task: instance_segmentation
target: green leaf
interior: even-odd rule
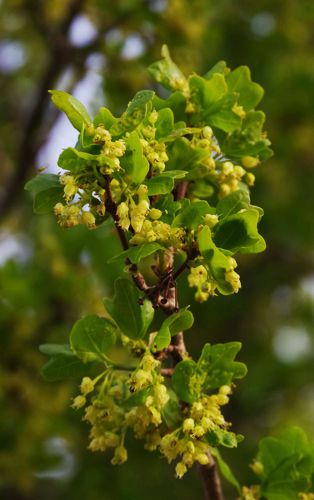
[[[174,186],[174,181],[172,177],[165,175],[157,175],[159,176],[154,176],[149,179],[145,182],[148,188],[148,195],[151,196],[170,193],[173,190]]]
[[[89,315],[75,323],[70,334],[70,344],[73,351],[83,362],[98,360],[103,362],[108,360],[104,355],[115,343],[116,337],[116,327],[108,319],[99,317],[95,315]]]
[[[196,375],[197,364],[192,360],[183,360],[177,364],[172,377],[172,386],[179,399],[188,403],[192,403],[198,399],[200,394],[201,388],[201,379]]]
[[[83,125],[88,125],[91,123],[91,119],[85,107],[75,98],[71,95],[65,92],[57,90],[52,90],[48,91],[52,94],[52,101],[55,106],[66,114],[69,120],[75,129],[76,128],[80,133]]]
[[[137,391],[129,397],[123,401],[123,404],[125,408],[130,409],[136,406],[138,406],[144,404],[147,398],[150,394],[152,390],[152,386],[149,386]]]
[[[105,107],[101,107],[98,112],[96,116],[94,117],[93,124],[96,126],[102,125],[106,128],[105,129],[109,130],[112,125],[117,121],[117,118],[113,116],[110,110]]]
[[[64,379],[77,377],[77,379],[87,374],[88,370],[94,365],[91,362],[88,366],[81,361],[71,350],[68,344],[61,345],[55,344],[44,344],[39,347],[39,349],[42,353],[52,357],[42,368],[41,373],[44,379],[48,381],[56,381]]]
[[[33,207],[36,214],[45,214],[51,212],[56,203],[61,202],[63,199],[64,190],[59,181],[59,176],[54,174],[39,174],[25,184],[25,190],[29,191],[35,194],[34,199]]]
[[[165,109],[161,109],[158,113],[158,118],[155,125],[156,129],[156,135],[155,135],[157,140],[163,139],[170,135],[174,128],[174,118],[172,110],[169,108],[163,108]]]
[[[175,170],[179,166],[184,170],[189,171],[191,170],[204,159],[208,156],[208,152],[203,148],[196,148],[191,146],[189,141],[185,138],[178,138],[173,142],[171,146],[167,152],[169,159],[167,163],[167,168]]]
[[[217,388],[223,385],[229,385],[234,378],[242,378],[246,375],[247,371],[245,364],[233,360],[241,348],[241,342],[230,342],[228,343],[211,345],[207,343],[203,348],[201,355],[197,364],[197,369],[202,373],[206,374],[206,376],[203,387],[208,390]]]
[[[234,252],[251,253],[256,253],[265,250],[266,246],[265,242],[261,235],[258,233],[257,226],[260,217],[259,212],[255,209],[242,209],[240,212],[226,217],[215,226],[215,232],[214,241],[217,246]]]
[[[199,200],[201,201],[196,201],[192,203],[181,211],[174,219],[172,225],[174,227],[186,227],[189,229],[197,229],[198,225],[204,223],[203,217],[207,214],[212,214],[216,211],[211,207],[209,206],[208,202],[204,200]]]
[[[250,204],[250,197],[248,191],[237,190],[219,201],[216,207],[216,212],[220,217],[224,218],[239,212],[240,210],[249,208]]]
[[[230,268],[230,264],[229,260],[223,252],[217,247],[213,241],[211,236],[211,232],[208,226],[204,226],[198,235],[198,241],[199,249],[201,254],[205,259],[208,266],[213,276],[217,283],[218,289],[221,294],[226,295],[234,293],[233,287],[226,281],[225,277],[226,273]]]
[[[229,466],[223,459],[220,453],[217,449],[218,448],[215,448],[211,450],[212,455],[214,456],[217,462],[220,471],[223,477],[231,484],[237,489],[238,493],[240,493],[241,488],[239,483],[237,479],[235,477]]]
[[[170,96],[166,99],[162,99],[155,95],[152,102],[154,108],[158,111],[165,108],[170,108],[173,112],[176,120],[185,120],[186,118],[185,110],[186,106],[186,100],[182,93],[177,91],[170,94]]]
[[[159,175],[162,176],[170,177],[173,179],[183,179],[186,175],[188,172],[184,170],[166,170]]]
[[[261,440],[259,444],[259,451],[256,459],[263,465],[263,471],[261,475],[261,492],[264,497],[273,500],[282,498],[293,499],[297,499],[300,491],[309,491],[312,481],[312,476],[314,472],[314,462],[313,443],[310,443],[303,430],[297,427],[290,427],[281,433],[279,438],[268,437]]]
[[[136,131],[132,131],[127,139],[127,153],[121,160],[121,164],[122,166],[131,178],[131,179],[135,184],[139,184],[143,182],[149,170],[149,163],[143,153],[143,148],[138,135]]]
[[[229,70],[226,65],[226,62],[224,61],[220,61],[217,63],[202,77],[206,79],[206,80],[210,80],[214,74],[219,73],[223,74],[227,74],[229,71]]]
[[[154,242],[149,242],[151,243],[146,243],[139,245],[131,247],[127,250],[120,253],[109,260],[108,263],[111,263],[121,259],[129,259],[132,263],[137,264],[143,259],[148,256],[159,250],[164,250],[164,247],[158,243]]]
[[[209,81],[196,75],[190,77],[189,82],[191,93],[191,99],[196,108],[196,112],[192,120],[196,123],[199,122],[210,125],[229,133],[241,128],[242,119],[234,113],[233,108],[237,100],[237,95],[228,91],[228,87],[223,74],[215,73]]]
[[[162,407],[161,412],[164,421],[169,429],[173,429],[180,426],[182,419],[182,414],[178,397],[172,389],[168,389],[168,393],[170,397],[167,403]]]
[[[152,106],[152,100],[154,96],[154,92],[150,90],[144,90],[136,93],[135,97],[129,102],[127,109],[117,121],[111,126],[109,130],[112,136],[120,135],[126,132],[130,132],[134,130],[144,119],[146,117]]]
[[[265,118],[265,114],[261,111],[249,111],[243,121],[241,130],[237,130],[232,134],[230,134],[221,139],[220,144],[226,156],[235,161],[239,161],[243,156],[251,156],[256,157],[261,160],[266,160],[272,156],[272,150],[269,148],[270,142],[262,131]]]
[[[226,75],[226,80],[228,87],[230,91],[239,93],[238,104],[242,106],[246,112],[256,107],[262,99],[264,93],[263,89],[259,84],[252,82],[251,77],[250,69],[246,66],[241,66],[232,71]]]
[[[206,434],[206,438],[209,444],[213,447],[223,446],[228,448],[232,448],[237,447],[238,443],[237,437],[235,433],[226,430],[218,427],[215,427]]]
[[[194,320],[193,314],[188,310],[184,308],[173,314],[164,320],[155,339],[155,343],[158,350],[166,348],[170,343],[171,337],[179,332],[187,330],[193,326]]]
[[[144,337],[153,319],[154,311],[150,301],[145,300],[143,305],[141,307],[139,304],[140,293],[132,283],[131,281],[119,277],[115,282],[115,294],[113,300],[105,299],[105,307],[110,315],[119,327],[123,334],[132,339],[140,339]]]
[[[97,162],[97,155],[93,155],[89,153],[79,151],[75,148],[69,147],[63,151],[59,157],[58,162],[58,166],[65,170],[72,171],[70,172],[76,173],[81,172],[86,166]]]
[[[186,84],[186,79],[182,72],[172,60],[169,53],[168,47],[165,45],[163,45],[162,50],[162,55],[163,59],[152,64],[148,67],[148,71],[155,81],[161,84],[166,88],[170,90],[176,90],[178,87],[178,81],[182,85]]]

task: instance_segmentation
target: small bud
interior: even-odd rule
[[[176,475],[178,478],[182,478],[185,473],[187,472],[187,468],[185,464],[181,462],[179,462],[176,466]]]
[[[151,208],[149,214],[151,219],[156,220],[160,218],[162,214],[161,210],[155,208]]]
[[[80,387],[81,392],[84,396],[85,395],[93,391],[94,389],[94,382],[88,377],[84,377],[82,380]]]
[[[122,445],[119,445],[115,450],[114,456],[111,461],[112,464],[115,465],[119,465],[127,461],[128,456],[126,448]]]
[[[194,420],[192,418],[188,418],[183,421],[183,432],[188,433],[192,431],[194,429],[195,425]]]
[[[203,217],[204,221],[204,224],[211,228],[212,228],[217,224],[219,219],[218,215],[212,214],[207,214]]]
[[[95,228],[95,219],[94,215],[90,212],[83,212],[81,216],[81,223],[86,225],[87,227],[91,228]]]
[[[206,453],[200,453],[195,456],[195,460],[202,465],[206,465],[210,462],[209,457]]]
[[[211,139],[213,135],[213,131],[211,127],[207,126],[205,126],[202,131],[203,137],[206,139],[211,140]]]
[[[84,396],[80,395],[79,395],[73,399],[72,408],[77,409],[79,409],[83,407],[86,403],[86,398]]]
[[[264,467],[262,463],[256,460],[250,465],[250,467],[254,472],[256,475],[260,475],[263,474],[264,470]]]
[[[158,112],[155,110],[153,110],[150,115],[149,117],[149,121],[151,124],[155,124],[158,118]]]
[[[255,178],[254,174],[253,174],[250,172],[246,174],[245,179],[246,183],[250,186],[253,186],[255,182]]]
[[[247,168],[253,168],[257,166],[260,162],[260,160],[259,159],[252,156],[245,156],[241,158],[242,165]]]

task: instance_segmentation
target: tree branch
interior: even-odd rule
[[[223,496],[220,479],[217,469],[217,466],[214,459],[208,465],[198,466],[201,477],[203,482],[205,495],[205,500],[223,500]]]

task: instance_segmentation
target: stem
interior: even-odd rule
[[[223,500],[223,496],[220,479],[215,461],[207,465],[199,466],[199,471],[203,482],[205,495],[205,500]]]
[[[223,496],[220,479],[214,458],[210,454],[210,463],[207,465],[199,465],[198,467],[203,480],[205,500],[223,500]],[[172,337],[171,343],[169,347],[173,347],[168,351],[172,358],[174,367],[180,362],[187,352],[184,340],[183,332],[180,332]],[[176,198],[177,200],[185,197],[188,187],[188,182],[183,181],[177,186]],[[185,262],[184,262],[173,276],[174,279],[185,270],[188,262],[188,257]],[[175,296],[176,305],[178,306],[177,290],[175,285],[175,290],[176,298]]]
[[[177,295],[176,279],[186,268],[191,257],[188,254],[187,258],[174,274],[173,271],[173,265],[174,255],[172,251],[165,252],[166,269],[165,273],[160,279],[159,283],[154,287],[148,287],[143,276],[135,270],[138,268],[135,266],[133,277],[133,281],[138,288],[145,292],[147,297],[152,303],[154,307],[161,307],[164,313],[169,316],[178,311],[179,306]],[[214,458],[210,455],[210,463],[207,465],[198,465],[203,480],[205,497],[205,500],[223,500],[221,485],[219,476]],[[174,367],[184,358],[187,352],[182,331],[172,337],[167,353],[171,356],[173,367],[162,369],[162,375],[172,377]],[[110,187],[110,181],[108,175],[105,178],[105,188],[107,196],[106,203],[106,207],[108,211],[112,216],[122,245],[125,250],[128,249],[128,243],[123,231],[119,225],[119,219],[116,212],[117,208],[116,204],[112,198]],[[186,195],[188,187],[188,182],[184,181],[178,184],[176,191],[176,200],[183,199]],[[161,296],[165,283],[167,292],[167,299],[164,304]]]

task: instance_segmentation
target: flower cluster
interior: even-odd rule
[[[61,227],[68,228],[73,227],[79,224],[85,224],[89,229],[96,228],[96,220],[94,215],[90,212],[86,211],[82,211],[80,207],[75,204],[68,205],[64,205],[61,203],[57,203],[54,208],[54,212]]]
[[[161,430],[163,426],[162,409],[167,403],[169,399],[168,388],[163,384],[164,380],[160,373],[160,363],[147,350],[143,356],[138,366],[132,373],[130,377],[124,372],[114,372],[110,370],[102,374],[92,381],[89,377],[84,377],[80,386],[80,394],[74,398],[72,407],[78,409],[86,406],[84,418],[91,426],[89,448],[93,451],[105,451],[110,448],[115,448],[114,456],[112,460],[112,464],[120,464],[127,460],[127,452],[124,446],[124,438],[128,428],[132,429],[136,439],[144,439],[146,448],[152,451],[156,449],[161,439]],[[87,395],[96,392],[88,405]],[[140,398],[131,404],[132,399],[138,394]],[[101,384],[96,385],[101,378],[104,378]]]
[[[210,295],[215,295],[215,290],[217,286],[214,279],[210,277],[208,271],[203,265],[200,265],[195,267],[191,267],[190,272],[188,276],[188,280],[189,286],[197,288],[195,295],[195,300],[202,303],[207,300]]]
[[[203,394],[199,401],[194,402],[189,410],[189,414],[184,419],[180,428],[171,433],[165,435],[162,439],[160,445],[160,450],[170,463],[174,460],[179,459],[176,468],[177,477],[182,477],[192,465],[196,462],[202,465],[206,465],[212,460],[210,452],[211,446],[206,438],[206,434],[211,431],[215,432],[216,429],[226,429],[229,425],[225,420],[219,407],[228,403],[231,390],[230,386],[222,386],[217,394],[210,396]]]

